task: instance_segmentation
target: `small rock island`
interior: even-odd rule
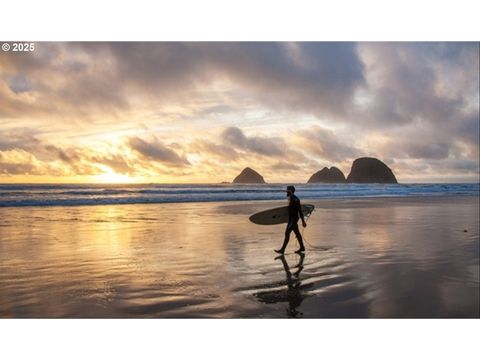
[[[391,169],[387,165],[381,161],[375,158],[363,157],[364,158],[359,158],[354,161],[349,175],[348,176],[346,181],[349,183],[387,183],[398,184],[397,180]]]
[[[325,167],[321,170],[313,174],[308,181],[308,183],[346,183],[346,178],[342,171],[336,167],[332,166],[331,168]]]
[[[247,166],[233,181],[233,183],[247,184],[256,183],[254,184],[266,183],[263,177],[259,173],[252,169],[248,167]]]

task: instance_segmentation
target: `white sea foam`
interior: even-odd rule
[[[284,188],[286,184],[249,185],[216,184],[208,185],[166,185],[162,184],[142,185],[42,185],[0,184],[0,206],[4,207],[27,206],[58,206],[81,205],[126,204],[192,202],[231,201],[266,200],[279,200],[285,198]],[[479,196],[480,184],[476,183],[468,184],[304,184],[296,185],[298,195],[303,199],[321,199],[375,197],[439,196]]]

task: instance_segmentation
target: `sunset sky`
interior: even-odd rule
[[[0,52],[0,182],[141,182],[200,183],[230,181],[245,167],[249,166],[260,172],[267,182],[304,182],[315,172],[326,166],[337,166],[348,176],[353,159],[363,156],[377,157],[391,167],[400,182],[478,182],[479,176],[479,43],[37,43],[33,53]]]

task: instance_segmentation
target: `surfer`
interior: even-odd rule
[[[286,195],[289,199],[288,212],[289,217],[287,226],[285,231],[285,235],[284,242],[282,246],[279,250],[274,251],[280,254],[283,254],[288,244],[291,232],[294,232],[299,243],[300,247],[295,253],[301,253],[305,251],[303,241],[298,225],[298,220],[301,219],[303,227],[307,225],[305,221],[304,216],[301,205],[300,200],[295,194],[295,188],[292,184],[286,187]]]

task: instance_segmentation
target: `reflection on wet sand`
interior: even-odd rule
[[[36,208],[0,208],[0,317],[111,317],[214,317],[218,318],[297,317],[311,318],[378,317],[479,317],[479,259],[478,198],[455,198],[446,200],[375,200],[317,202],[317,211],[310,219],[304,235],[312,246],[304,256],[293,254],[274,259],[272,251],[283,234],[283,226],[255,226],[248,221],[248,214],[279,204],[263,202],[121,205]]]
[[[309,296],[307,289],[311,288],[313,284],[307,284],[303,285],[299,276],[303,269],[303,263],[306,255],[302,253],[299,257],[298,263],[293,268],[296,270],[292,273],[284,255],[278,256],[275,260],[279,259],[282,263],[285,272],[286,278],[285,282],[274,283],[270,289],[257,292],[254,295],[261,301],[268,304],[271,303],[288,302],[287,314],[291,317],[295,317],[298,315],[304,315],[296,309],[301,305],[301,304],[305,297]],[[268,288],[271,286],[266,286],[264,287]]]
[[[366,290],[357,286],[355,277],[351,273],[351,268],[344,262],[338,260],[336,252],[333,248],[329,251],[323,250],[318,251],[312,250],[307,254],[280,255],[273,260],[282,263],[282,269],[267,275],[276,279],[271,282],[257,284],[253,286],[241,287],[235,290],[255,297],[259,302],[270,305],[282,305],[276,309],[276,313],[283,311],[289,317],[320,317],[331,318],[347,317],[354,318],[369,316],[369,301],[365,295]],[[283,272],[283,278],[279,279],[277,275]],[[295,265],[290,266],[289,261]]]

